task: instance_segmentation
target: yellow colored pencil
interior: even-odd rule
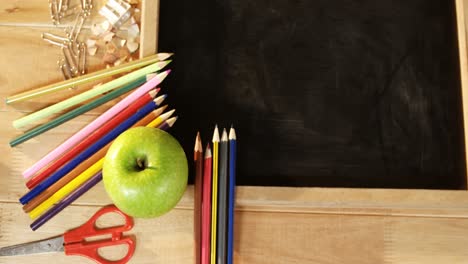
[[[172,53],[159,53],[147,57],[107,69],[105,69],[60,82],[49,85],[39,88],[14,95],[6,98],[5,101],[8,105],[9,104],[30,99],[52,93],[72,87],[83,84],[93,81],[101,79],[121,73],[133,70],[159,61],[163,61],[167,59],[172,56]]]
[[[20,128],[33,123],[64,110],[68,109],[80,103],[95,97],[99,96],[104,93],[108,92],[148,74],[162,69],[172,61],[161,61],[163,62],[158,62],[137,70],[105,83],[79,94],[37,111],[13,121],[13,126],[16,128]]]
[[[44,213],[48,209],[53,205],[58,202],[69,194],[101,170],[103,164],[104,158],[101,158],[87,169],[60,189],[46,200],[29,212],[30,219],[35,219]],[[145,126],[149,127],[156,127],[157,124],[162,122],[175,112],[175,110],[171,110],[166,113],[161,115],[157,117],[152,121]],[[165,116],[162,118],[160,117]]]
[[[34,219],[41,215],[44,212],[54,204],[56,203],[66,196],[101,170],[103,164],[104,158],[102,158],[95,163],[74,179],[60,189],[50,197],[31,211],[29,214],[30,218]]]
[[[167,120],[175,111],[175,109],[173,109],[159,116],[148,124],[149,127],[157,127],[163,122]]]
[[[217,215],[218,181],[218,147],[220,139],[219,136],[219,132],[216,124],[212,140],[213,144],[213,150],[212,167],[213,165],[212,174],[212,203],[211,220],[212,218],[211,225],[211,264],[215,264],[216,262],[217,235]]]

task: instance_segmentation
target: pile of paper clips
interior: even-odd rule
[[[79,41],[78,37],[85,22],[87,17],[90,15],[93,7],[92,0],[77,0],[81,3],[74,6],[70,6],[70,0],[49,0],[49,5],[51,17],[54,25],[60,24],[62,20],[75,15],[75,19],[72,27],[67,27],[65,30],[65,36],[61,36],[49,33],[42,33],[42,39],[52,44],[61,48],[64,57],[59,59],[58,65],[65,79],[69,79],[86,73],[86,56],[87,51],[85,43]]]

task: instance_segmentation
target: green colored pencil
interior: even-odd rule
[[[41,125],[10,141],[10,146],[13,147],[41,134],[70,120],[101,105],[122,95],[132,90],[146,82],[146,76],[142,76],[134,81],[125,85],[118,89],[114,90],[103,96],[96,99],[89,103],[75,109],[62,115],[47,123]]]
[[[13,125],[16,129],[22,127],[47,117],[74,106],[80,103],[115,89],[150,73],[161,70],[172,61],[168,60],[154,63],[150,65],[132,72],[93,88],[75,96],[69,98],[50,106],[13,121]]]

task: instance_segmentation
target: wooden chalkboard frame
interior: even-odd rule
[[[354,188],[311,188],[239,186],[236,190],[237,194],[236,209],[242,211],[286,212],[314,214],[334,214],[399,216],[463,218],[468,217],[468,188],[464,185],[462,190],[445,191],[440,190],[402,189],[376,189]],[[468,1],[462,0],[455,0],[460,65],[463,120],[463,127],[465,132],[468,126],[468,68],[466,31],[467,25],[466,16],[468,5]],[[189,188],[183,200],[179,206],[188,208],[193,202],[193,189]],[[464,133],[464,140],[468,143],[468,133]],[[465,142],[464,150],[467,151],[467,146]]]

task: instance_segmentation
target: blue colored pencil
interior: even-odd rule
[[[157,106],[155,102],[151,101],[144,106],[133,115],[119,125],[78,155],[72,160],[42,182],[35,187],[22,197],[19,199],[20,203],[24,205],[30,201],[53,184],[59,180],[82,162],[91,156],[98,151],[139,120],[154,110]]]
[[[228,197],[229,195],[228,202],[228,224],[227,259],[227,264],[233,264],[233,255],[234,247],[233,249],[234,241],[234,220],[235,198],[235,188],[236,166],[236,142],[237,142],[235,130],[231,127],[229,134],[229,178]]]
[[[102,180],[102,170],[96,174],[82,185],[76,189],[66,197],[62,200],[56,204],[50,209],[33,222],[29,227],[34,231],[43,225],[64,209],[74,201],[80,197],[89,190]],[[168,126],[165,130],[166,132],[170,127]]]

